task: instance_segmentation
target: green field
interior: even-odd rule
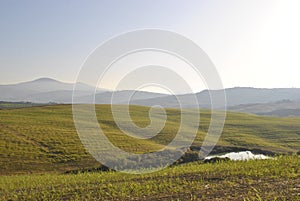
[[[199,162],[190,163],[171,167],[155,173],[139,175],[133,175],[115,172],[72,174],[68,175],[62,174],[28,175],[4,176],[0,177],[0,200],[258,200],[290,200],[295,201],[300,200],[300,156],[285,156],[269,160],[242,161],[238,162],[230,161],[212,164],[203,164]]]
[[[75,129],[72,116],[72,110],[71,105],[57,105],[53,106],[47,106],[4,110],[0,110],[0,175],[27,173],[64,172],[68,170],[98,167],[98,162],[89,155],[81,143]],[[219,149],[225,150],[229,147],[252,149],[256,149],[264,151],[269,151],[280,154],[295,153],[299,151],[300,145],[300,118],[280,118],[266,117],[236,113],[228,113],[223,133],[218,144]],[[155,137],[150,140],[143,140],[130,137],[122,133],[118,128],[113,120],[109,105],[97,105],[96,109],[100,125],[109,139],[117,146],[127,151],[131,152],[140,153],[154,151],[161,148],[172,140],[178,129],[180,118],[180,111],[176,109],[167,109],[168,118],[165,128]],[[137,125],[142,126],[149,124],[150,120],[148,116],[149,107],[131,106],[130,112],[132,118]],[[193,147],[200,147],[207,131],[210,120],[210,112],[204,109],[201,113],[201,122],[197,137],[193,143]]]
[[[296,154],[300,148],[300,118],[285,118],[265,117],[240,113],[228,113],[223,132],[214,153],[238,150],[252,150],[257,152],[281,155],[272,160],[259,160],[238,162],[230,161],[209,164],[205,164],[201,161],[172,166],[161,171],[149,174],[133,175],[116,172],[88,172],[101,166],[84,148],[77,134],[73,121],[71,105],[52,105],[27,108],[7,109],[0,110],[0,200],[300,200],[300,157]],[[97,105],[96,109],[99,123],[107,136],[113,144],[129,152],[136,153],[145,153],[158,150],[170,142],[174,137],[179,127],[180,117],[180,111],[176,109],[167,109],[168,118],[165,126],[159,134],[149,140],[137,139],[126,135],[121,132],[113,120],[109,105]],[[192,146],[195,153],[200,148],[207,131],[211,115],[208,110],[201,110],[201,121],[196,138]],[[130,114],[134,122],[141,127],[145,127],[150,123],[148,107],[130,106]],[[77,174],[75,170],[82,172]]]

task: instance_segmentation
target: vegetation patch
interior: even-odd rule
[[[15,176],[4,176],[0,177],[0,200],[291,200],[295,201],[300,200],[300,157],[295,155],[293,156],[280,156],[273,160],[228,161],[221,161],[214,163],[209,163],[205,164],[197,162],[189,163],[170,167],[155,173],[140,175],[133,175],[116,172],[96,172],[72,174],[19,175]]]

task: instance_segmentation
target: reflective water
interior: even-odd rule
[[[205,159],[209,159],[217,157],[222,158],[226,158],[226,157],[230,159],[230,160],[234,160],[236,161],[241,160],[245,160],[262,159],[270,159],[271,157],[266,156],[262,154],[254,154],[250,151],[243,151],[241,152],[232,152],[222,155],[207,156]]]

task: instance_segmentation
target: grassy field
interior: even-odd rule
[[[291,200],[295,201],[300,200],[300,157],[295,155],[289,156],[278,157],[272,160],[238,161],[240,162],[229,161],[212,164],[204,164],[196,162],[170,167],[155,173],[140,175],[133,175],[116,172],[88,173],[76,174],[57,174],[0,176],[0,200],[248,200]]]
[[[72,109],[70,105],[52,105],[27,108],[5,109],[0,110],[0,200],[247,200],[300,200],[300,157],[296,154],[300,147],[300,118],[280,118],[266,117],[236,113],[228,113],[222,135],[214,152],[230,151],[247,149],[265,153],[284,154],[269,160],[241,161],[240,162],[226,161],[210,164],[206,164],[201,161],[172,166],[155,173],[139,175],[133,175],[116,172],[86,172],[101,165],[83,148],[75,129],[72,116]],[[137,139],[123,134],[113,120],[109,105],[97,105],[96,110],[99,122],[105,133],[112,143],[126,151],[134,153],[144,153],[158,150],[171,141],[174,137],[179,127],[180,117],[180,111],[176,109],[167,109],[168,118],[164,128],[159,134],[149,140]],[[201,111],[201,121],[196,138],[192,146],[195,150],[199,149],[207,131],[210,120],[210,112],[206,110]],[[147,126],[150,122],[148,115],[149,107],[130,106],[130,114],[134,122],[141,127]],[[85,170],[77,175],[73,170]]]
[[[70,105],[55,105],[51,106],[45,106],[4,110],[0,110],[0,175],[12,174],[35,173],[56,172],[61,173],[69,170],[85,168],[93,168],[99,166],[98,162],[89,155],[84,148],[81,143],[75,129],[72,117],[72,110]],[[239,113],[228,113],[224,130],[217,146],[223,149],[230,147],[250,149],[258,149],[264,151],[270,151],[276,153],[295,153],[299,151],[300,145],[300,118],[282,118],[264,117]],[[113,120],[109,105],[97,105],[96,109],[100,125],[109,139],[116,145],[126,151],[138,153],[154,151],[159,149],[172,140],[178,129],[180,118],[180,112],[176,109],[168,109],[167,112],[168,117],[166,125],[162,132],[150,140],[143,140],[130,137],[123,134],[118,128]],[[148,116],[149,107],[131,106],[131,116],[137,125],[142,126],[149,124],[150,120]],[[201,122],[197,136],[192,147],[200,147],[208,128],[210,120],[210,115],[209,111],[203,110],[201,113]]]

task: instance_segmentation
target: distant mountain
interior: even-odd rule
[[[278,116],[300,116],[300,88],[282,88],[268,89],[254,88],[244,87],[246,88],[238,87],[235,88],[230,88],[225,90],[227,101],[228,110],[236,111],[240,112],[251,113],[259,115]],[[164,107],[180,107],[180,105],[177,98],[179,97],[181,101],[181,107],[192,108],[198,106],[192,104],[192,98],[193,94],[184,94],[186,95],[172,96],[167,96],[149,99],[135,100],[130,103],[132,104],[148,106],[156,105],[160,105]],[[195,94],[199,103],[199,107],[206,108],[210,108],[211,103],[210,94],[213,94],[217,97],[223,94],[221,90],[205,90],[196,94]]]
[[[22,101],[39,102],[43,103],[44,102],[48,102],[52,101],[55,102],[66,103],[66,102],[70,103],[72,99],[72,93],[74,85],[73,83],[66,83],[62,82],[49,78],[41,78],[32,81],[15,84],[7,85],[0,85],[0,100],[5,101]],[[90,94],[94,92],[94,87],[79,82],[77,86],[82,96]],[[104,92],[104,89],[98,89],[97,92]]]
[[[271,116],[284,117],[293,117],[300,116],[300,108],[296,109],[280,109],[269,112],[263,113],[257,113],[257,115]]]
[[[238,106],[236,106],[228,107],[228,110],[241,112],[257,114],[257,115],[276,116],[282,116],[280,117],[286,116],[284,117],[291,116],[300,116],[300,101],[283,100],[281,101],[265,103],[247,104],[236,105]]]
[[[50,78],[42,78],[31,81],[8,85],[0,85],[0,101],[25,101],[39,103],[46,103],[50,102],[63,103],[72,103],[72,99],[73,91],[74,84],[61,82]],[[96,92],[95,99],[97,104],[110,104],[113,96],[113,104],[125,104],[127,100],[132,99],[133,100],[138,100],[156,98],[160,97],[167,96],[166,94],[154,93],[149,92],[128,90],[120,91],[113,92],[105,89],[98,88]],[[88,85],[83,83],[78,83],[76,87],[77,90],[76,94],[78,98],[78,103],[88,103],[94,100],[94,87]]]
[[[97,93],[95,96],[95,103],[98,104],[128,104],[128,100],[130,100],[129,104],[134,104],[135,102],[136,101],[143,100],[145,101],[157,98],[168,97],[168,95],[166,94],[157,93],[142,91],[126,90],[122,90],[124,91],[108,91],[101,93]],[[94,98],[94,97],[93,93],[89,95],[83,96],[78,98],[78,102],[81,103],[89,103],[93,102]]]
[[[243,104],[264,103],[275,102],[285,100],[292,100],[290,101],[300,100],[300,88],[275,88],[271,89],[261,88],[239,87],[235,87],[237,88],[232,88],[226,89],[227,103],[228,106],[231,106]],[[207,97],[207,90],[204,94],[200,92],[199,96],[200,100],[203,98]],[[213,93],[220,93],[218,90],[217,91],[213,91]]]
[[[192,98],[195,95],[193,94],[186,94],[184,95],[180,95],[174,96],[176,95],[171,95],[160,97],[153,98],[147,99],[133,100],[132,99],[131,104],[137,105],[148,106],[159,105],[163,107],[172,108],[181,108],[179,107],[189,108],[198,107],[198,105],[194,105],[194,101],[193,103]],[[178,101],[181,100],[181,102]]]
[[[288,99],[293,101],[300,100],[300,88],[283,88],[267,89],[244,87],[237,87],[233,88],[225,89],[226,96],[227,102],[227,106],[234,106],[243,104],[247,104],[266,103],[279,101],[283,100]],[[172,96],[162,97],[144,100],[139,100],[131,102],[134,104],[149,106],[159,104],[165,107],[178,107],[180,106],[178,102],[178,96],[183,101],[182,105],[186,107],[196,107],[191,104],[191,100],[192,94],[184,94],[186,95]],[[199,103],[200,107],[204,107],[209,108],[211,104],[210,94],[214,94],[214,96],[219,97],[224,93],[220,90],[205,90],[195,94]]]
[[[94,97],[94,87],[88,85],[83,83],[78,83],[77,88],[76,101],[79,103],[91,103],[95,101],[96,104],[128,104],[127,100],[130,100],[129,104],[147,106],[159,105],[164,107],[175,108],[182,107],[189,108],[198,107],[210,108],[211,102],[210,94],[212,94],[217,97],[222,95],[223,91],[219,90],[205,90],[195,94],[171,95],[140,91],[126,90],[113,92],[105,89],[97,89],[96,95]],[[291,114],[293,110],[300,108],[300,88],[277,88],[271,89],[243,87],[225,89],[227,100],[227,105],[229,110],[259,114],[271,114],[277,110],[281,114]],[[50,102],[63,103],[72,103],[73,88],[74,84],[61,82],[50,78],[41,78],[32,81],[9,85],[0,85],[0,101],[26,101],[38,103],[46,103]],[[192,101],[195,95],[198,101],[197,105]],[[177,101],[181,99],[181,103]]]

